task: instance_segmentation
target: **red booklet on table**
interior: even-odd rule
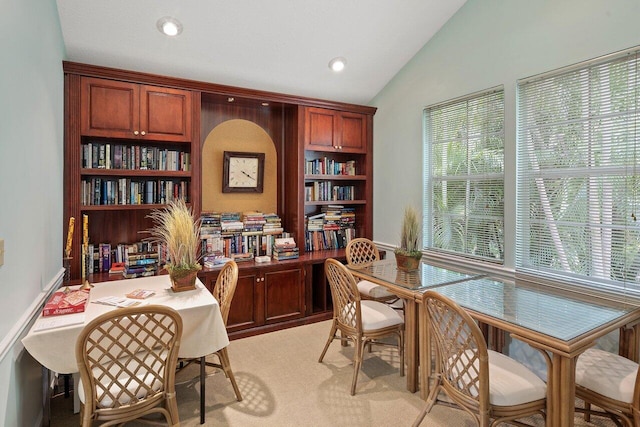
[[[65,292],[62,290],[58,290],[51,296],[45,305],[42,312],[43,316],[49,316],[84,312],[86,304],[88,300],[89,294],[89,290],[76,290]]]

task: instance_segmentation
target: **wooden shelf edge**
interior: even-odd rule
[[[317,174],[308,174],[304,176],[304,180],[341,180],[362,181],[366,180],[366,175],[339,175]]]
[[[104,176],[125,177],[129,176],[142,177],[176,177],[191,178],[191,171],[177,171],[155,170],[124,169],[106,169],[84,168],[80,170],[81,176]]]

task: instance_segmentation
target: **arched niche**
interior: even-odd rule
[[[202,208],[202,212],[234,212],[257,211],[268,213],[277,212],[277,156],[274,142],[262,128],[251,121],[239,119],[224,121],[214,128],[206,137],[202,151]],[[224,151],[265,153],[264,176],[263,193],[222,193],[223,157]]]

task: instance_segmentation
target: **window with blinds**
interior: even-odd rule
[[[638,50],[629,50],[573,66],[518,81],[517,190],[516,271],[524,273],[564,280],[601,289],[618,291],[622,288],[636,292],[640,291],[640,224],[637,220],[640,189],[639,164],[639,61]]]
[[[425,189],[425,221],[424,226],[427,249],[449,252],[477,259],[502,262],[504,257],[504,202],[504,89],[500,87],[477,93],[424,109],[425,131],[425,167],[427,182]]]

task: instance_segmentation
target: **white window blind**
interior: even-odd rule
[[[478,259],[502,262],[504,253],[503,225],[504,147],[504,90],[500,87],[478,93],[426,108],[424,112],[425,126],[425,169],[428,173],[425,189],[425,217],[424,230],[430,230],[425,235],[427,248],[456,254]]]
[[[564,280],[601,289],[638,291],[640,263],[640,227],[637,221],[640,184],[638,174],[640,126],[638,104],[639,100],[638,51],[630,50],[527,79],[518,82],[518,119],[517,152],[518,164],[516,258],[516,271]]]

